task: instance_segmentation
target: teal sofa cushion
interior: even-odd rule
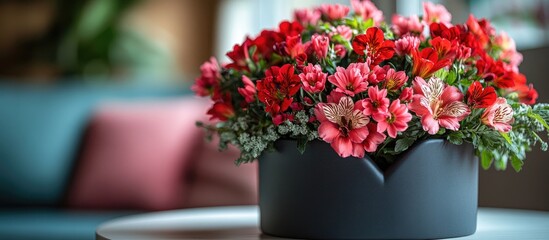
[[[100,101],[123,98],[128,99],[134,98],[163,97],[182,95],[187,92],[184,87],[121,86],[89,86],[77,84],[43,87],[0,84],[0,206],[28,205],[39,206],[53,206],[59,204],[67,187],[81,140],[94,106]]]

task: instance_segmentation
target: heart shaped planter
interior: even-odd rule
[[[465,144],[457,146],[440,139],[432,139],[419,142],[403,153],[395,163],[384,172],[379,169],[371,159],[340,158],[327,143],[319,141],[310,142],[304,154],[300,154],[297,150],[295,140],[281,140],[276,143],[277,151],[265,154],[259,158],[259,191],[260,223],[263,233],[282,237],[316,239],[425,239],[455,237],[473,234],[476,230],[478,175],[478,160],[471,145]]]

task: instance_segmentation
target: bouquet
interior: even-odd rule
[[[277,29],[263,31],[254,38],[248,37],[226,54],[231,62],[220,64],[213,57],[201,66],[201,74],[191,88],[197,95],[210,97],[214,102],[208,112],[214,123],[197,123],[219,137],[221,150],[229,144],[237,146],[242,152],[236,164],[253,161],[266,151],[273,150],[275,141],[282,139],[295,139],[297,148],[304,152],[309,141],[318,140],[325,141],[342,157],[370,157],[382,168],[390,165],[396,157],[419,140],[437,138],[459,145],[465,142],[473,144],[484,168],[505,169],[509,162],[517,172],[521,169],[526,152],[537,144],[545,151],[548,145],[538,134],[549,129],[549,104],[536,104],[538,93],[518,69],[523,57],[516,49],[514,41],[505,32],[497,33],[487,19],[478,19],[471,15],[465,24],[451,24],[451,15],[444,6],[427,2],[423,4],[423,16],[392,16],[392,24],[386,23],[382,12],[370,1],[351,0],[352,11],[347,5],[325,4],[317,8],[296,10],[294,20],[281,22]]]

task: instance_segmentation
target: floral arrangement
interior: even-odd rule
[[[236,164],[256,160],[263,152],[273,149],[275,140],[284,139],[295,139],[299,150],[304,152],[308,142],[317,139],[327,142],[342,157],[370,157],[383,168],[391,164],[397,156],[419,140],[433,138],[445,139],[454,144],[473,143],[484,169],[493,165],[498,169],[505,169],[509,162],[518,172],[521,168],[527,152],[537,143],[546,151],[547,145],[538,134],[549,128],[549,104],[535,104],[538,94],[518,68],[523,56],[517,52],[514,41],[503,32],[498,35],[488,20],[470,16],[465,24],[452,25],[450,14],[444,6],[427,2],[423,4],[423,16],[392,16],[392,24],[386,23],[382,12],[370,1],[351,0],[352,10],[347,5],[325,4],[315,9],[296,10],[294,21],[282,21],[276,30],[264,30],[254,38],[247,38],[227,53],[230,62],[220,65],[214,57],[201,66],[201,75],[192,87],[197,95],[210,97],[214,102],[208,113],[217,123],[199,125],[219,135],[221,150],[231,144],[240,148],[241,155]]]

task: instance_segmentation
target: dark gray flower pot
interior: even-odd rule
[[[443,140],[428,140],[418,143],[402,155],[399,160],[383,174],[370,159],[340,158],[327,143],[316,141],[309,143],[306,151],[302,156],[297,150],[295,141],[282,140],[276,143],[277,152],[264,154],[259,160],[259,173],[260,195],[259,199],[261,230],[266,234],[283,237],[317,239],[425,239],[455,237],[473,234],[476,229],[477,207],[478,163],[473,147],[468,144],[457,146]]]

